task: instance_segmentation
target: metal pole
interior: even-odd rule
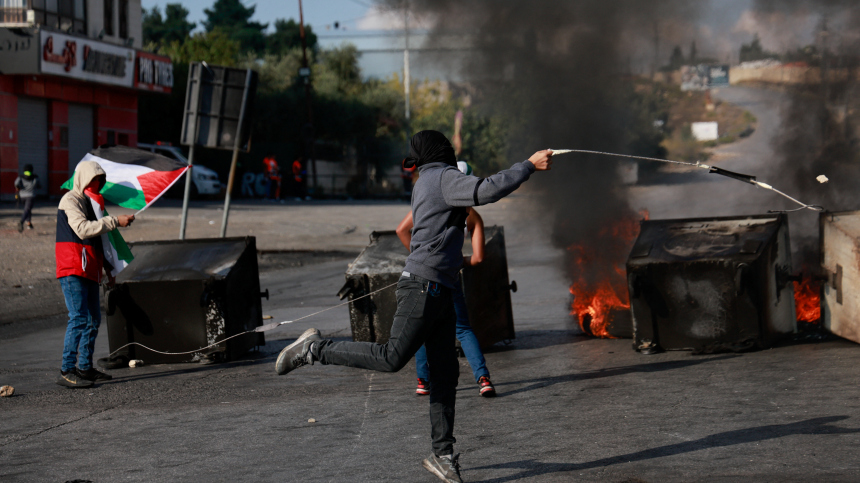
[[[193,160],[194,158],[195,144],[191,144],[189,150],[188,164],[189,168],[186,172],[185,190],[184,192],[182,210],[180,230],[179,239],[184,241],[185,237],[189,199],[192,180]],[[195,118],[195,125],[196,121],[196,115]]]
[[[405,38],[404,61],[404,84],[405,106],[405,117],[407,125],[407,131],[409,131],[410,111],[410,74],[409,51],[409,41],[408,18],[408,2],[404,2],[404,28]],[[412,133],[407,132],[408,135]]]
[[[310,75],[304,78],[305,86],[305,92],[308,115],[308,123],[310,127],[310,146],[309,150],[312,172],[312,181],[314,194],[316,197],[317,185],[317,171],[313,133],[313,120],[312,101],[310,81]],[[300,35],[302,50],[302,67],[308,69],[308,63],[306,51],[306,41],[303,18],[302,0],[298,0],[300,15]]]
[[[198,138],[199,122],[198,123],[201,92],[202,71],[198,71],[197,89],[196,94],[194,115],[192,117],[194,125],[191,130],[195,134],[190,145],[188,162],[189,168],[186,173],[185,191],[183,197],[183,203],[179,239],[184,241],[187,222],[188,208],[193,171],[193,163],[195,147]],[[189,69],[189,76],[187,86],[187,91],[193,92],[192,88],[193,70],[193,62]]]
[[[237,126],[233,152],[225,199],[220,237],[225,239],[227,227],[231,198],[231,193],[234,182],[239,150],[241,143],[241,135],[244,119],[252,75],[252,69],[247,69],[246,74],[246,78],[241,107]]]

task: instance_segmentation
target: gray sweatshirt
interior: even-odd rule
[[[35,197],[35,193],[36,189],[40,186],[38,176],[33,176],[33,178],[29,180],[23,177],[18,176],[15,180],[14,186],[20,190],[19,195],[21,199]]]
[[[423,165],[418,168],[420,175],[413,189],[411,206],[413,215],[413,225],[409,256],[405,268],[407,272],[452,288],[456,285],[459,271],[463,264],[462,248],[464,241],[464,224],[467,212],[463,208],[496,202],[516,190],[536,169],[529,160],[514,164],[511,168],[486,178],[479,178],[461,173],[457,168],[440,162]]]

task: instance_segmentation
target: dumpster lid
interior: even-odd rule
[[[346,275],[365,275],[386,274],[402,272],[405,266],[408,252],[397,236],[396,231],[373,231],[370,236],[370,243],[347,268]]]
[[[138,242],[131,244],[134,261],[118,275],[117,282],[133,282],[199,280],[225,277],[238,261],[249,245],[256,246],[254,237],[227,238]]]
[[[640,233],[628,259],[628,265],[642,265],[653,263],[704,260],[755,259],[762,248],[766,247],[775,236],[785,220],[782,215],[752,215],[754,216],[641,221]]]

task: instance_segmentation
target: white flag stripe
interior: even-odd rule
[[[182,173],[178,176],[160,193],[155,197],[141,209],[134,213],[134,216],[136,216],[140,213],[145,210],[162,196],[181,178],[183,174],[186,174],[189,169],[187,166],[186,168],[182,168]]]
[[[118,163],[101,158],[88,153],[81,161],[94,161],[98,163],[106,173],[108,181],[126,186],[134,189],[138,191],[143,191],[137,177],[155,171],[152,169],[139,165]]]
[[[125,261],[121,260],[107,233],[102,233],[101,237],[105,260],[112,266],[111,276],[114,277],[128,265]],[[98,203],[94,199],[90,198],[93,209],[97,219],[101,219],[104,217],[104,213]]]

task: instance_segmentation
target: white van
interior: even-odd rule
[[[192,198],[199,195],[219,195],[223,192],[224,187],[220,182],[216,172],[204,166],[197,164],[193,164],[191,172],[192,177],[191,194]],[[183,154],[180,148],[160,142],[155,144],[142,143],[138,143],[138,148],[162,155],[179,161],[187,165],[188,161]],[[180,182],[173,186],[180,185],[184,191],[184,183]]]

